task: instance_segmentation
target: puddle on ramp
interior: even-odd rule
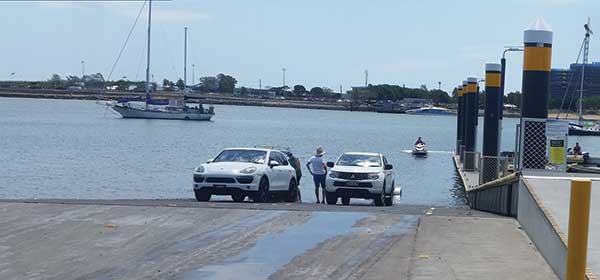
[[[353,226],[357,221],[369,215],[365,213],[314,212],[309,220],[302,224],[292,226],[283,231],[263,236],[256,242],[255,246],[239,255],[228,259],[219,264],[205,266],[197,270],[191,271],[182,275],[182,279],[188,280],[197,279],[214,279],[218,280],[241,279],[251,280],[256,279],[265,279],[289,262],[293,258],[313,248],[323,241],[339,235],[351,234],[354,230]]]

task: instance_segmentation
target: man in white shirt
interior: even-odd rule
[[[315,155],[313,156],[307,161],[306,166],[309,171],[313,177],[314,182],[315,186],[315,194],[317,199],[317,203],[325,203],[325,186],[327,170],[325,162],[322,155],[326,154],[320,146],[316,151]],[[322,189],[322,201],[319,200],[319,185]]]

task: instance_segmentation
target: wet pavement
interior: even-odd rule
[[[188,200],[120,200],[104,201],[47,200],[43,201],[0,201],[0,279],[477,279],[503,279],[510,275],[510,279],[555,279],[553,273],[514,220],[463,208],[435,208],[427,206],[407,205],[392,207],[351,206],[290,203],[259,204],[249,203],[199,203]]]

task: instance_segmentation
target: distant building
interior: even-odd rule
[[[267,89],[260,89],[241,87],[243,88],[235,88],[234,91],[234,95],[243,95],[259,97],[275,97],[277,93],[277,90]]]
[[[550,95],[554,98],[562,98],[567,90],[568,87],[568,96],[579,96],[579,93],[581,84],[582,64],[571,64],[569,69],[552,69],[550,77]],[[584,94],[587,96],[594,96],[592,95],[600,96],[600,62],[593,62],[590,64],[586,64],[585,70],[584,87]]]

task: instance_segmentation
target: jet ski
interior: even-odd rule
[[[424,143],[417,143],[412,151],[412,154],[416,156],[425,156],[427,155],[427,151]]]

